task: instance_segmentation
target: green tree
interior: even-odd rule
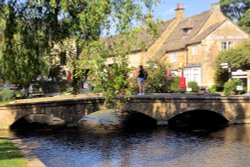
[[[7,10],[5,12],[6,26],[4,34],[4,42],[5,46],[2,57],[2,71],[4,80],[17,85],[28,88],[29,84],[36,79],[36,77],[43,74],[44,70],[46,70],[46,60],[45,56],[50,50],[47,44],[48,44],[45,39],[44,41],[45,35],[40,28],[42,25],[41,23],[35,22],[31,19],[27,20],[23,19],[17,15],[17,11],[12,6],[8,6]]]
[[[250,41],[248,41],[246,42],[240,46],[236,47],[220,53],[216,61],[216,73],[215,78],[217,86],[222,87],[229,77],[228,69],[222,69],[220,64],[225,62],[229,63],[229,65],[232,71],[235,71],[239,69],[245,70],[249,70],[250,68]]]
[[[236,21],[240,20],[245,13],[250,7],[250,1],[248,0],[220,0],[220,4],[222,12],[232,20],[238,20]]]
[[[23,79],[28,83],[37,76],[46,72],[46,68],[44,68],[49,61],[51,49],[56,44],[65,42],[63,41],[73,40],[71,47],[76,48],[74,53],[72,53],[71,65],[73,73],[73,82],[74,92],[78,93],[78,86],[82,76],[82,69],[92,69],[92,77],[95,81],[95,87],[100,91],[104,91],[110,99],[115,98],[122,93],[129,95],[129,90],[117,85],[126,85],[126,77],[128,69],[126,56],[129,52],[133,43],[133,30],[136,24],[138,26],[144,18],[143,7],[148,8],[148,12],[151,12],[152,6],[157,3],[157,0],[142,0],[138,1],[126,0],[67,0],[52,0],[48,1],[42,0],[33,1],[27,0],[18,1],[14,0],[7,0],[8,10],[5,14],[7,18],[5,33],[5,37],[6,47],[3,58],[4,65],[4,73],[7,74],[6,80],[13,82]],[[108,35],[113,31],[122,35],[124,39],[116,41],[111,41],[107,47],[107,42],[100,40],[101,35]],[[109,55],[114,55],[113,61],[114,65],[109,67],[104,73],[105,62]],[[152,22],[145,22],[152,27]],[[30,75],[28,76],[20,75],[20,73]],[[107,83],[107,87],[102,84]],[[13,64],[19,64],[16,66]],[[110,82],[114,84],[108,84]]]
[[[246,32],[250,33],[250,9],[248,9],[245,13],[245,15],[240,19],[238,23],[240,27],[241,26]]]
[[[3,67],[2,66],[2,58],[4,47],[4,33],[5,25],[5,21],[1,16],[0,18],[0,85],[3,81],[2,80],[3,76],[2,71]]]

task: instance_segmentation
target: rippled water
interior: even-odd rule
[[[23,134],[21,136],[34,152],[44,163],[47,167],[246,167],[250,166],[250,125],[232,125],[222,130],[205,135],[192,134],[188,133],[180,133],[169,130],[167,127],[159,127],[153,130],[147,131],[119,132],[113,131],[102,133],[94,133],[94,130],[79,130],[73,129],[54,132],[46,132]]]

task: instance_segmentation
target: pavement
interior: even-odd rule
[[[39,97],[23,99],[17,99],[11,102],[11,104],[27,103],[31,102],[35,102],[50,101],[54,101],[66,99],[77,99],[87,97],[99,97],[100,95],[101,94],[97,94],[95,93],[90,92],[88,93],[76,95],[68,94],[58,95],[50,97]]]

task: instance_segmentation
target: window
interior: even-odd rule
[[[183,36],[188,36],[188,35],[192,29],[192,27],[186,27],[182,29],[183,31]]]
[[[224,42],[221,42],[221,51],[224,51],[230,49],[232,46],[232,42],[228,41]]]
[[[194,67],[192,68],[185,68],[184,71],[184,75],[186,79],[186,83],[191,82],[189,81],[194,81],[198,83],[199,86],[201,83],[201,71],[200,67]]]
[[[171,53],[170,56],[170,63],[174,63],[177,62],[177,53],[175,52],[173,53]]]
[[[192,46],[192,54],[193,56],[197,55],[197,46]]]

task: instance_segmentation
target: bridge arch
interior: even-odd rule
[[[220,113],[209,110],[191,110],[189,111],[184,112],[171,116],[173,117],[169,118],[168,123],[169,127],[174,128],[191,128],[189,129],[195,128],[201,128],[213,130],[217,128],[227,126],[230,121],[225,116]]]
[[[152,116],[142,112],[134,110],[127,110],[129,111],[125,111],[128,115],[125,120],[124,124],[126,124],[126,126],[131,127],[153,127],[157,125],[157,119],[153,117]]]
[[[32,130],[48,128],[54,129],[52,128],[57,128],[61,127],[65,125],[65,121],[57,117],[53,116],[49,114],[42,114],[37,113],[33,114],[28,114],[24,115],[16,120],[10,125],[10,129],[28,130]]]
[[[143,128],[148,127],[148,128],[157,126],[157,120],[154,118],[150,116],[145,114],[145,113],[133,110],[126,110],[116,111],[113,109],[106,109],[104,110],[100,110],[89,114],[82,117],[78,122],[79,126],[90,125],[94,125],[99,126],[99,125],[103,126],[104,124],[112,126],[114,125],[118,125],[124,129],[129,128],[127,129],[134,128]]]

